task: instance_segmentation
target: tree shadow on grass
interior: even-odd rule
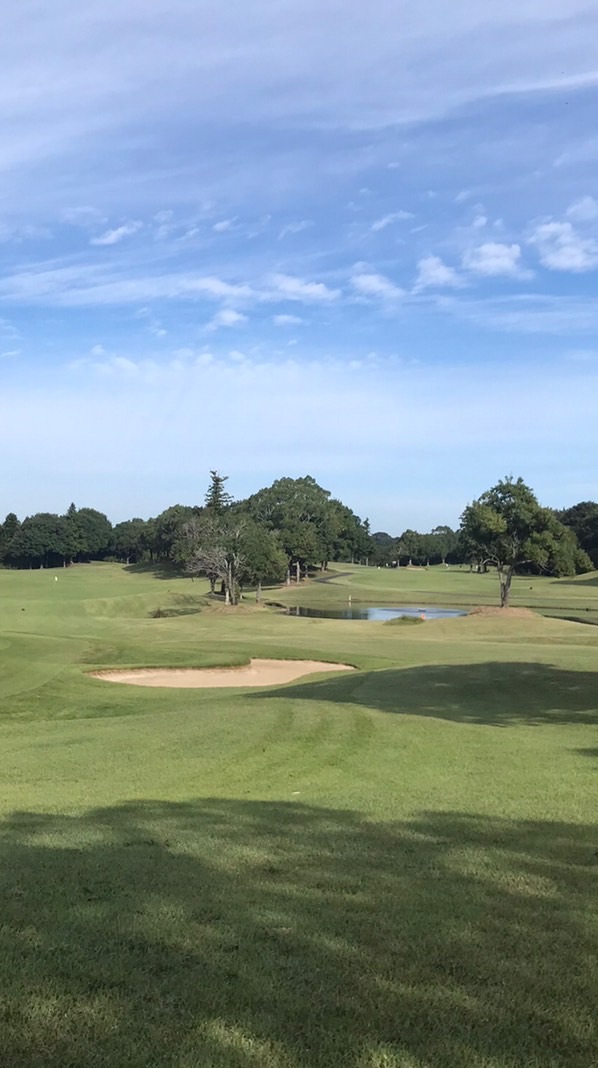
[[[129,574],[138,575],[150,575],[158,579],[172,581],[184,580],[191,585],[190,578],[179,568],[167,561],[155,561],[124,565],[122,570]]]
[[[596,832],[583,825],[504,821],[455,813],[426,813],[405,823],[375,824],[355,813],[295,804],[216,799],[185,803],[141,802],[70,817],[16,813],[0,827],[2,915],[0,930],[0,1064],[13,1068],[392,1068],[587,1068],[598,1061],[598,1041],[592,1031],[596,984],[593,937]]]
[[[492,726],[556,724],[598,724],[598,673],[565,670],[549,664],[509,662],[485,662],[478,664],[425,665],[412,668],[357,672],[324,680],[265,691],[252,698],[262,701],[272,697],[357,704],[387,713],[415,715]]]

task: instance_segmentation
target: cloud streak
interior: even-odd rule
[[[105,231],[103,234],[91,239],[90,244],[98,246],[110,246],[115,245],[138,232],[142,227],[143,224],[139,221],[132,221],[116,228]]]

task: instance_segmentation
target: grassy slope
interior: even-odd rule
[[[339,564],[333,567],[340,575],[328,589],[328,583],[314,582],[276,592],[272,597],[290,604],[345,606],[350,595],[354,603],[424,605],[442,604],[447,606],[496,605],[498,601],[498,580],[493,570],[484,575],[470,573],[468,567],[433,567],[426,569],[381,569]],[[513,581],[511,600],[512,606],[524,606],[553,615],[577,616],[585,621],[598,622],[598,573],[593,573],[570,579],[557,579],[533,576],[517,576]]]
[[[262,1068],[585,1068],[598,1060],[598,1041],[592,1030],[595,999],[596,742],[598,630],[558,620],[461,619],[411,628],[291,618],[253,609],[151,618],[156,606],[176,614],[204,604],[204,586],[101,566],[52,573],[0,573],[0,738],[3,752],[0,893],[0,1063],[16,1068],[198,1067]],[[355,663],[362,671],[259,692],[144,690],[88,679],[88,665],[233,663],[259,654],[309,656]],[[359,570],[340,587],[313,584],[299,593],[331,601],[383,589],[396,573]],[[398,582],[429,583],[425,600],[447,599],[449,573],[401,572]],[[582,608],[595,603],[596,587],[590,581],[549,591],[566,613],[567,588]],[[481,589],[486,577],[462,575],[470,594]]]

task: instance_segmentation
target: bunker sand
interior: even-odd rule
[[[142,686],[180,688],[252,687],[273,686],[293,681],[304,676],[326,672],[352,671],[356,669],[349,665],[315,661],[252,659],[247,666],[228,668],[184,669],[170,669],[166,668],[102,671],[90,673],[92,677],[107,681]]]

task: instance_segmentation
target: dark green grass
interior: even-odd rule
[[[364,820],[359,813],[296,803],[204,799],[186,803],[148,802],[96,810],[78,818],[19,814],[4,824],[2,961],[11,979],[11,1000],[4,1001],[3,1062],[16,1068],[79,1068],[83,1065],[176,1066],[387,1066],[524,1065],[535,1068],[594,1064],[593,1010],[597,976],[593,952],[592,909],[595,865],[588,828],[577,824],[501,820],[462,813],[428,812],[406,821],[381,823]]]
[[[51,587],[49,574],[0,575],[0,1066],[12,1068],[589,1068],[597,1063],[598,835],[598,630],[558,620],[481,617],[405,626],[292,618],[247,608],[233,614],[206,608],[204,587],[107,566],[72,570]],[[310,657],[353,663],[361,670],[270,689],[232,691],[146,690],[87,678],[90,666],[240,663],[252,655]],[[156,606],[184,614],[150,615]],[[185,614],[194,598],[201,613]]]

